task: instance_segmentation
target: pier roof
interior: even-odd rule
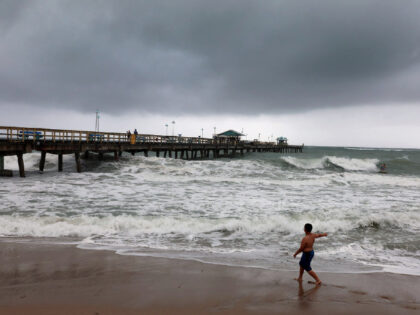
[[[241,133],[231,129],[229,130],[228,130],[222,133],[217,134],[218,137],[238,137],[243,136],[245,135]]]

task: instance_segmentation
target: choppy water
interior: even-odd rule
[[[316,253],[313,265],[316,270],[358,272],[377,270],[419,274],[420,252],[420,150],[306,147],[303,154],[254,153],[232,160],[189,161],[139,156],[123,156],[120,162],[115,162],[110,158],[100,162],[93,158],[83,162],[85,171],[79,174],[74,172],[75,165],[72,156],[65,157],[64,173],[57,173],[56,156],[47,156],[46,170],[42,175],[36,171],[40,156],[37,152],[24,156],[27,178],[0,178],[0,235],[63,242],[69,237],[77,239],[78,246],[88,249],[110,249],[125,254],[194,259],[208,262],[279,269],[297,269],[297,261],[290,257],[298,247],[305,223],[312,222],[315,231],[330,232],[329,237],[318,240],[315,245]],[[6,168],[17,170],[15,157],[6,157]],[[378,174],[378,162],[387,162],[388,174]]]

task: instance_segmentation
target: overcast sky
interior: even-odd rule
[[[291,142],[319,145],[402,147],[420,147],[420,1],[353,0],[349,1],[284,1],[280,0],[166,1],[96,1],[0,0],[0,124],[59,128],[90,129],[94,127],[96,108],[101,110],[101,129],[105,131],[123,131],[137,127],[143,133],[166,133],[164,125],[175,121],[174,132],[193,136],[200,135],[203,127],[205,136],[231,128],[244,131],[249,138],[287,136]]]

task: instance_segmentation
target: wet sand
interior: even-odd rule
[[[0,245],[0,314],[102,314],[304,314],[418,314],[420,310],[420,277],[387,273],[349,274],[319,273],[324,285],[317,287],[306,282],[310,279],[306,274],[301,285],[293,279],[298,272],[275,271],[252,268],[221,266],[189,261],[145,257],[123,256],[107,251],[91,251],[78,249],[71,245],[55,245],[2,241]]]

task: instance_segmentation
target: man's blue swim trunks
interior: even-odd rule
[[[310,265],[312,258],[313,260],[314,255],[314,251],[313,250],[309,252],[303,252],[299,264],[304,270],[308,271],[308,272],[312,270],[311,266]]]

